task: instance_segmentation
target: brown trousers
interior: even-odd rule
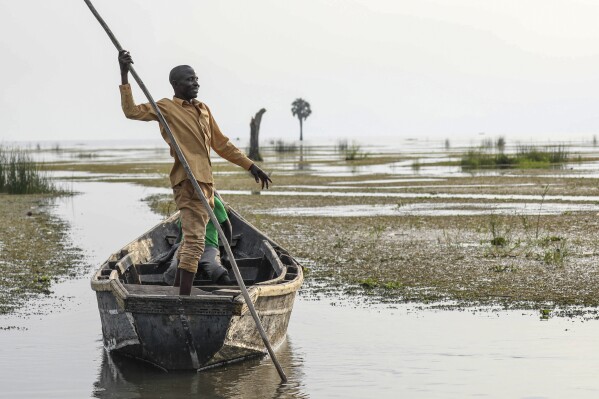
[[[204,250],[205,236],[205,229],[209,219],[209,214],[202,202],[197,195],[190,180],[187,179],[173,187],[173,189],[176,205],[180,212],[183,241],[178,252],[179,268],[193,273],[197,272],[199,260]],[[213,185],[208,183],[198,182],[199,185],[212,208],[214,208],[214,190]]]

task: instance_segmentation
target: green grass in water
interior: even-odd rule
[[[5,148],[0,145],[0,192],[11,194],[40,194],[57,192],[56,188],[47,175],[44,174],[38,163],[34,162],[29,153],[21,149],[15,148]]]
[[[502,152],[494,152],[482,147],[469,150],[462,158],[460,163],[463,168],[471,169],[492,168],[519,168],[523,169],[534,168],[545,168],[566,163],[569,159],[569,154],[564,146],[548,147],[542,149],[532,146],[519,146],[514,154],[506,154]]]

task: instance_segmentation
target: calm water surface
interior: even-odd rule
[[[425,309],[412,305],[388,306],[365,306],[342,297],[313,299],[302,293],[297,301],[288,331],[288,341],[276,352],[289,377],[288,384],[280,384],[276,371],[267,357],[201,373],[163,373],[132,361],[107,355],[102,347],[101,328],[94,294],[89,285],[89,276],[95,267],[111,253],[160,220],[140,199],[159,190],[118,183],[77,183],[75,189],[83,194],[57,202],[55,213],[72,224],[72,238],[88,255],[89,275],[55,285],[53,295],[41,299],[20,314],[0,318],[0,328],[15,327],[0,330],[0,398],[364,398],[368,397],[383,398],[599,398],[599,321],[556,319],[541,321],[536,313],[516,311],[449,311]]]

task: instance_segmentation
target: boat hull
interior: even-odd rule
[[[96,291],[102,327],[104,345],[109,351],[139,359],[166,370],[199,370],[266,354],[264,344],[258,332],[254,320],[246,309],[238,316],[234,304],[217,306],[212,304],[204,309],[198,308],[197,304],[186,310],[184,300],[176,310],[156,309],[128,311],[111,291]],[[282,295],[257,297],[254,305],[271,344],[275,348],[284,342],[296,292],[290,292]]]
[[[92,277],[91,285],[96,294],[102,327],[104,346],[108,351],[139,359],[165,370],[199,370],[265,354],[266,350],[253,318],[237,286],[209,286],[210,282],[195,282],[190,296],[178,296],[178,287],[171,287],[160,281],[159,266],[151,260],[172,248],[176,214],[168,220],[156,226],[111,256]],[[284,342],[296,294],[303,282],[302,267],[275,243],[233,212],[230,216],[235,227],[241,234],[234,252],[254,306],[271,345],[276,348]]]

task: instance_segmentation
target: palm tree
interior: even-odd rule
[[[303,122],[311,113],[310,104],[306,101],[301,98],[297,98],[292,104],[292,108],[291,111],[293,115],[298,117],[300,125],[300,141],[303,141]]]

